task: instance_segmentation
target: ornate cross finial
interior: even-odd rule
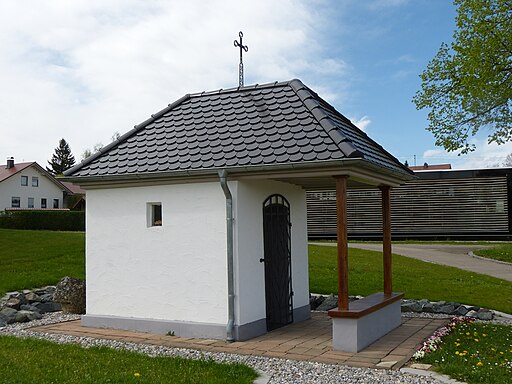
[[[241,88],[244,84],[243,60],[242,59],[243,51],[247,52],[248,50],[248,46],[244,46],[242,42],[243,34],[241,30],[239,33],[239,41],[235,40],[234,42],[234,46],[240,48],[240,53],[239,74],[239,85]]]

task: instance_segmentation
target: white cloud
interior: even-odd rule
[[[364,132],[366,132],[366,129],[367,127],[371,122],[370,118],[368,116],[364,116],[358,119],[350,119],[355,126],[356,126]]]
[[[424,159],[437,158],[443,155],[444,154],[446,154],[446,152],[440,149],[428,149],[430,150],[426,150],[423,154],[423,157]]]
[[[0,164],[6,156],[15,156],[16,161],[35,160],[44,166],[62,136],[68,141],[77,159],[82,151],[98,142],[108,143],[113,131],[125,132],[171,102],[187,93],[238,86],[238,53],[233,44],[241,29],[244,33],[244,43],[250,47],[244,58],[246,84],[280,81],[298,77],[329,101],[343,99],[349,79],[347,75],[348,67],[344,61],[331,58],[319,42],[323,39],[323,14],[311,2],[286,0],[277,2],[270,0],[240,3],[233,0],[207,2],[196,0],[184,2],[124,0],[54,0],[56,1],[0,2],[0,105],[2,109],[0,125]]]

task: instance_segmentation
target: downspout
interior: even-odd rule
[[[227,170],[220,170],[219,173],[220,183],[226,198],[226,210],[227,232],[227,263],[228,285],[228,322],[226,327],[227,335],[226,340],[230,342],[235,341],[234,336],[234,284],[234,274],[233,270],[234,260],[233,256],[234,252],[233,219],[233,204],[232,195],[227,184]]]

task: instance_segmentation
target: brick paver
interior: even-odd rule
[[[402,318],[402,325],[358,353],[350,353],[332,350],[331,319],[326,313],[318,312],[313,312],[311,319],[284,327],[247,341],[230,343],[220,340],[183,338],[175,336],[157,335],[140,332],[83,327],[79,320],[31,328],[32,331],[63,334],[113,340],[211,351],[216,352],[224,352],[248,355],[256,355],[319,362],[330,364],[341,364],[357,367],[369,367],[387,369],[397,369],[404,365],[412,356],[419,344],[437,329],[447,323],[447,319]]]

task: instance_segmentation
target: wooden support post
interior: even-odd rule
[[[338,308],[341,310],[348,310],[348,305],[349,301],[348,294],[348,247],[347,224],[347,192],[348,176],[336,176],[336,197],[337,219],[337,253],[338,275]]]
[[[383,257],[384,279],[384,294],[388,295],[392,294],[392,261],[391,238],[391,219],[390,196],[390,186],[382,186],[380,187],[382,199],[382,212],[383,234]]]

